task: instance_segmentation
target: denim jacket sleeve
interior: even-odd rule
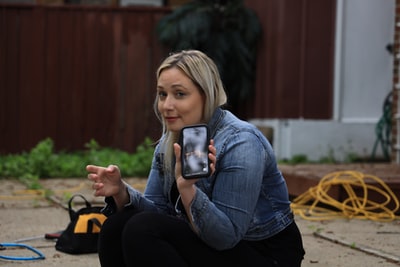
[[[149,211],[153,210],[157,210],[156,207],[153,202],[143,196],[142,193],[137,190],[127,183],[125,182],[129,196],[129,203],[125,204],[125,208],[133,208],[139,210],[145,210]],[[108,216],[116,212],[116,206],[113,198],[111,197],[106,197],[105,200],[106,205],[105,206],[103,210],[103,213]]]
[[[214,136],[215,145],[217,150],[217,156],[216,171],[211,179],[214,179],[214,185],[208,195],[201,189],[207,187],[207,180],[199,180],[195,198],[191,206],[192,218],[201,239],[214,248],[220,250],[231,248],[237,244],[244,236],[249,228],[261,189],[265,165],[268,155],[263,143],[259,140],[259,136],[255,135],[252,131],[242,130],[225,130],[225,133]]]

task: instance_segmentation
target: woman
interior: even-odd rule
[[[300,266],[304,253],[301,235],[292,215],[286,183],[277,167],[276,160],[269,142],[253,125],[240,120],[227,110],[221,109],[227,99],[217,68],[213,61],[202,52],[194,50],[189,50],[170,55],[164,60],[157,71],[157,95],[155,101],[155,111],[163,126],[163,133],[156,147],[152,165],[145,191],[143,195],[122,180],[118,167],[114,165],[103,167],[91,165],[87,166],[88,178],[92,181],[96,196],[105,196],[106,206],[104,211],[108,217],[101,230],[99,241],[99,259],[102,266],[202,266],[222,263],[227,266],[282,266],[293,267]],[[209,149],[212,173],[209,177],[194,179],[183,179],[181,169],[180,156],[181,149],[178,143],[180,130],[185,126],[202,123],[208,124],[211,138]]]

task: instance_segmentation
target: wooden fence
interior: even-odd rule
[[[55,141],[56,149],[74,150],[84,148],[84,144],[93,138],[102,145],[133,151],[147,136],[155,140],[160,136],[160,126],[154,115],[152,104],[155,96],[155,71],[166,52],[160,45],[155,34],[155,25],[160,18],[171,11],[167,8],[123,7],[14,5],[0,4],[0,130],[0,153],[14,153],[28,150],[48,136]],[[263,27],[263,36],[260,43],[254,99],[240,107],[240,116],[245,119],[252,118],[331,118],[334,15],[334,0],[279,0],[247,0],[246,4],[257,12]]]

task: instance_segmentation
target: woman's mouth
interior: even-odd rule
[[[165,117],[165,119],[168,123],[172,123],[176,121],[178,118],[179,117],[175,117],[169,116],[170,117]]]

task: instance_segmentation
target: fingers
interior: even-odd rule
[[[92,187],[95,196],[111,196],[116,194],[116,192],[120,192],[119,185],[124,184],[118,182],[122,180],[121,179],[119,167],[116,165],[111,165],[104,167],[93,165],[86,165],[86,169],[88,172],[87,178],[93,182]]]
[[[216,153],[216,149],[214,145],[214,141],[215,140],[211,139],[208,148],[211,154],[213,154],[215,157]]]
[[[101,173],[103,172],[104,168],[99,166],[92,165],[88,165],[87,164],[86,169],[89,173],[87,177],[90,180],[94,182],[99,182]]]
[[[115,174],[119,172],[119,170],[118,166],[114,165],[109,165],[106,169],[107,172],[112,175],[113,174]]]
[[[94,193],[95,196],[101,196],[103,195],[103,191],[104,185],[103,183],[93,183],[92,188],[93,189],[95,190]]]
[[[214,146],[214,139],[210,139],[210,144],[208,148],[212,149],[210,148],[213,147],[215,152],[216,150]]]
[[[210,140],[209,151],[210,151],[209,155],[208,155],[211,162],[210,166],[212,175],[215,171],[216,161],[216,149],[214,145],[214,140],[212,139]]]
[[[216,158],[213,154],[209,153],[209,158],[211,162],[210,164],[211,174],[213,174],[215,172]]]
[[[87,177],[87,178],[93,182],[92,187],[92,188],[94,191],[94,196],[103,196],[104,184],[102,181],[101,177],[104,173],[106,169],[103,167],[98,166],[94,165],[88,165],[87,164],[86,169],[89,173]]]
[[[179,144],[178,143],[174,143],[174,150],[175,156],[177,159],[181,157],[181,148]]]
[[[91,173],[96,173],[100,167],[99,166],[91,165],[87,165],[86,168],[87,171]]]
[[[95,176],[90,174],[96,174],[97,176],[106,175],[104,174],[110,175],[114,175],[119,173],[119,169],[118,166],[114,165],[110,165],[105,168],[105,167],[98,166],[94,165],[88,165],[87,164],[86,169],[89,173],[89,177],[90,176],[94,177]]]
[[[89,172],[87,178],[93,182],[92,188],[96,190],[95,196],[96,194],[97,196],[97,191],[103,187],[104,187],[104,179],[108,176],[109,172],[111,175],[116,169],[115,167],[110,165],[107,168],[99,166],[93,165],[87,165],[85,169]]]
[[[174,147],[175,158],[177,159],[175,165],[175,173],[176,177],[181,175],[181,160],[180,162],[181,154],[181,148],[179,144],[178,143],[174,143]]]

